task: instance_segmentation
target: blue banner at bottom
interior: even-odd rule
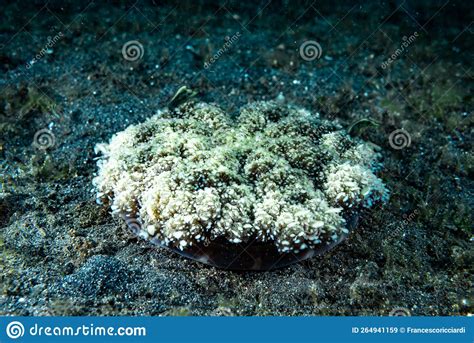
[[[217,342],[221,343],[228,342],[273,342],[394,342],[473,342],[473,317],[467,317],[0,317],[0,342],[123,342],[152,342],[156,343],[187,342]]]

